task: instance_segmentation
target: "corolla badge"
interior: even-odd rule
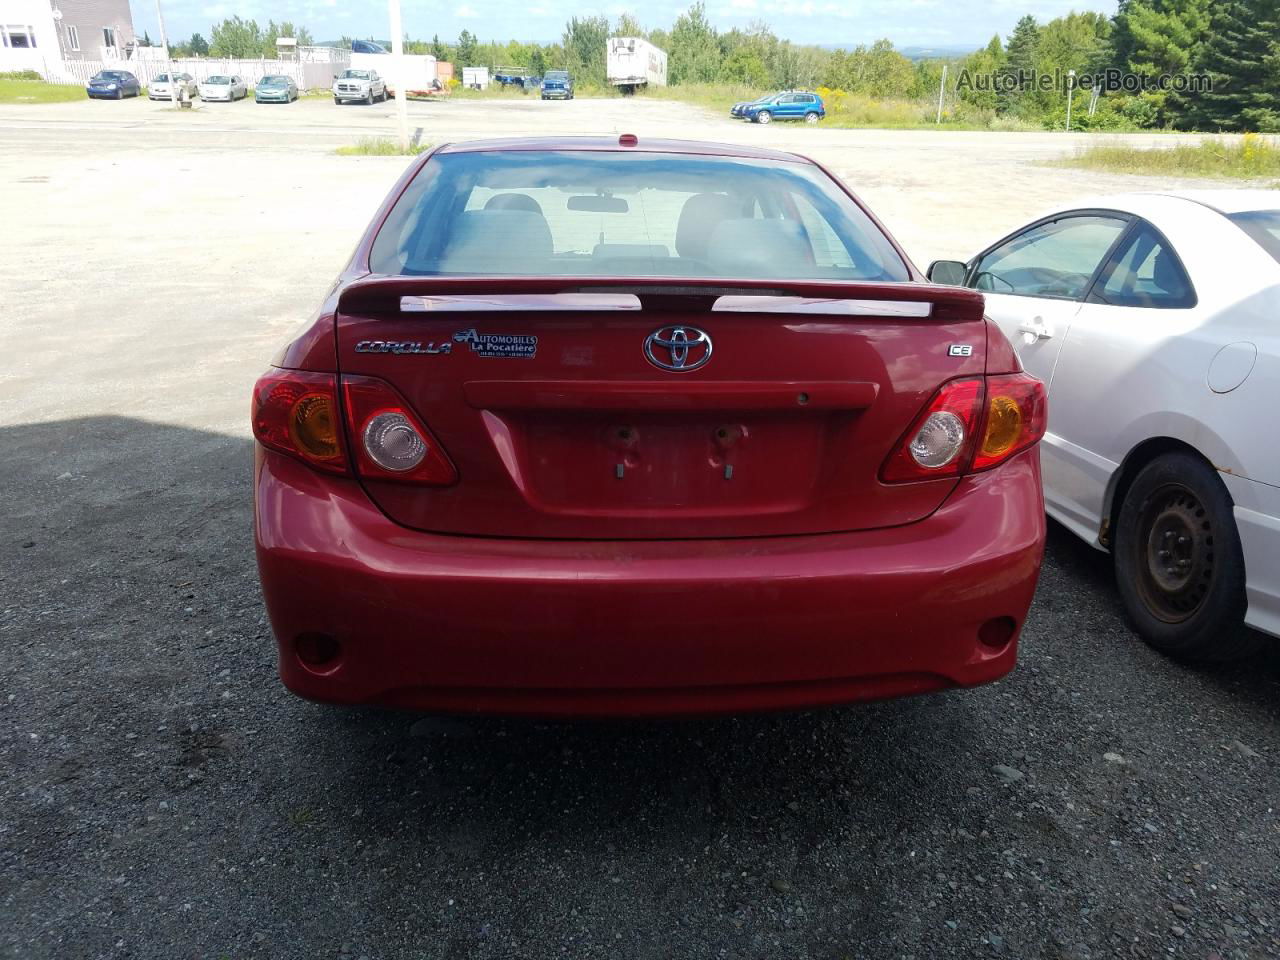
[[[662,369],[677,372],[689,372],[704,366],[711,358],[713,347],[711,338],[707,332],[695,327],[677,325],[664,327],[651,333],[644,342],[644,353],[649,362]]]

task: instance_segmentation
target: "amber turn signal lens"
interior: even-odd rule
[[[999,457],[1011,449],[1021,436],[1023,425],[1023,417],[1021,409],[1016,400],[1008,396],[998,395],[991,397],[988,406],[987,424],[980,451],[981,457]]]
[[[307,393],[294,402],[289,419],[289,432],[291,440],[303,453],[320,460],[327,460],[339,456],[339,443],[332,401],[328,395],[320,393]]]

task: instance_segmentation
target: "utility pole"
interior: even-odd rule
[[[1066,133],[1071,131],[1071,118],[1074,82],[1076,71],[1070,68],[1067,75]]]
[[[938,101],[936,121],[937,125],[941,123],[943,107],[945,87],[948,65],[943,63],[940,81]]]
[[[161,44],[164,49],[166,60],[168,64],[169,89],[171,103],[176,106],[178,101],[178,90],[173,61],[171,55],[171,49],[168,43],[161,6],[161,0],[155,0]]]
[[[407,89],[408,79],[403,49],[403,30],[402,26],[400,0],[388,0],[392,45],[392,63],[395,80],[395,94],[400,148],[407,153],[409,146],[409,139],[407,113]]]

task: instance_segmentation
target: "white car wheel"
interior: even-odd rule
[[[759,112],[756,119],[758,123],[765,124],[771,123],[772,119],[771,113],[768,110]]]

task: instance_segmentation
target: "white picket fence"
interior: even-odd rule
[[[190,58],[173,61],[175,72],[190,74],[198,83],[213,75],[232,75],[242,77],[252,89],[263,75],[283,75],[292,77],[300,89],[325,89],[331,86],[334,74],[345,68],[342,63],[295,62],[272,59],[237,59]],[[66,60],[57,62],[56,67],[43,71],[50,82],[68,85],[83,85],[95,74],[104,69],[124,70],[136,75],[145,87],[158,75],[169,72],[170,64],[164,61],[131,59],[119,61]]]

